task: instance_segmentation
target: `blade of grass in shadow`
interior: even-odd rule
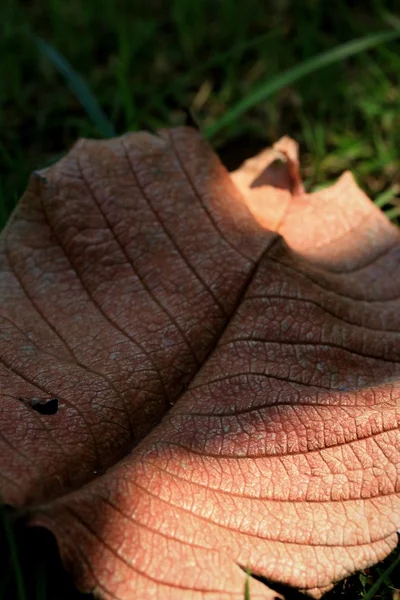
[[[213,124],[206,128],[204,132],[207,138],[211,138],[222,129],[230,124],[243,114],[281,89],[318,70],[384,43],[400,37],[400,30],[384,32],[369,35],[343,44],[320,54],[304,62],[261,84],[243,99],[226,112],[224,115]]]
[[[396,29],[400,28],[400,18],[394,14],[390,12],[383,9],[381,12],[381,18],[389,25],[395,28]]]
[[[377,580],[363,597],[362,600],[372,600],[375,596],[380,588],[386,581],[394,570],[400,566],[400,552],[397,556],[389,566],[380,576]]]
[[[0,504],[0,519],[2,522],[2,527],[8,544],[11,566],[14,571],[18,600],[25,600],[27,599],[22,573],[19,562],[17,548],[11,526],[4,507]]]
[[[208,60],[194,64],[190,71],[185,72],[170,83],[167,89],[167,93],[176,93],[177,88],[179,91],[205,73],[214,67],[222,65],[233,58],[241,57],[246,51],[255,47],[259,46],[272,38],[277,37],[282,34],[282,29],[277,28],[265,34],[265,33],[235,45],[228,50],[223,52],[217,52],[211,56]]]
[[[114,137],[116,133],[113,125],[104,112],[86,83],[78,72],[76,72],[66,59],[49,43],[38,37],[34,37],[34,41],[40,50],[51,62],[67,82],[71,90],[81,104],[101,135],[104,137]]]
[[[46,600],[47,596],[47,574],[45,568],[44,562],[40,562],[38,566],[36,573],[36,600]]]

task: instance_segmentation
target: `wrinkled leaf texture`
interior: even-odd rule
[[[345,173],[335,185],[313,194],[305,193],[299,176],[296,144],[285,138],[229,176],[207,143],[193,129],[181,128],[156,134],[136,133],[105,141],[80,140],[59,163],[34,175],[1,239],[0,310],[0,407],[1,495],[9,505],[25,508],[31,522],[54,531],[64,563],[73,571],[78,586],[105,599],[205,600],[243,598],[247,569],[268,579],[284,582],[317,597],[338,580],[385,557],[395,547],[400,526],[399,470],[400,310],[400,249],[398,232]],[[277,595],[263,583],[251,577],[251,599],[272,599]],[[39,414],[33,405],[58,397],[58,412],[53,415]]]

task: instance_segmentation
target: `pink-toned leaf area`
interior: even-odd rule
[[[156,134],[136,133],[105,141],[80,140],[60,162],[32,176],[28,188],[0,239],[0,493],[6,503],[26,510],[32,523],[45,526],[55,534],[64,563],[73,571],[77,586],[105,600],[242,600],[248,570],[271,581],[283,582],[317,597],[341,579],[386,557],[396,545],[400,522],[400,253],[399,234],[346,172],[335,185],[313,194],[305,193],[300,177],[296,143],[286,137],[229,175],[207,143],[193,129],[181,128]],[[259,580],[250,577],[251,600],[274,599],[278,595]]]

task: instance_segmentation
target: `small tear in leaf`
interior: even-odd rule
[[[58,412],[59,404],[59,399],[55,397],[47,399],[40,398],[36,397],[29,398],[25,397],[20,397],[19,400],[23,402],[25,405],[43,415],[53,415]]]

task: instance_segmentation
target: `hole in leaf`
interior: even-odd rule
[[[31,398],[21,397],[18,399],[23,402],[27,406],[31,408],[39,413],[43,415],[53,415],[58,412],[59,404],[59,399],[55,397],[47,399],[44,399],[35,397]]]

